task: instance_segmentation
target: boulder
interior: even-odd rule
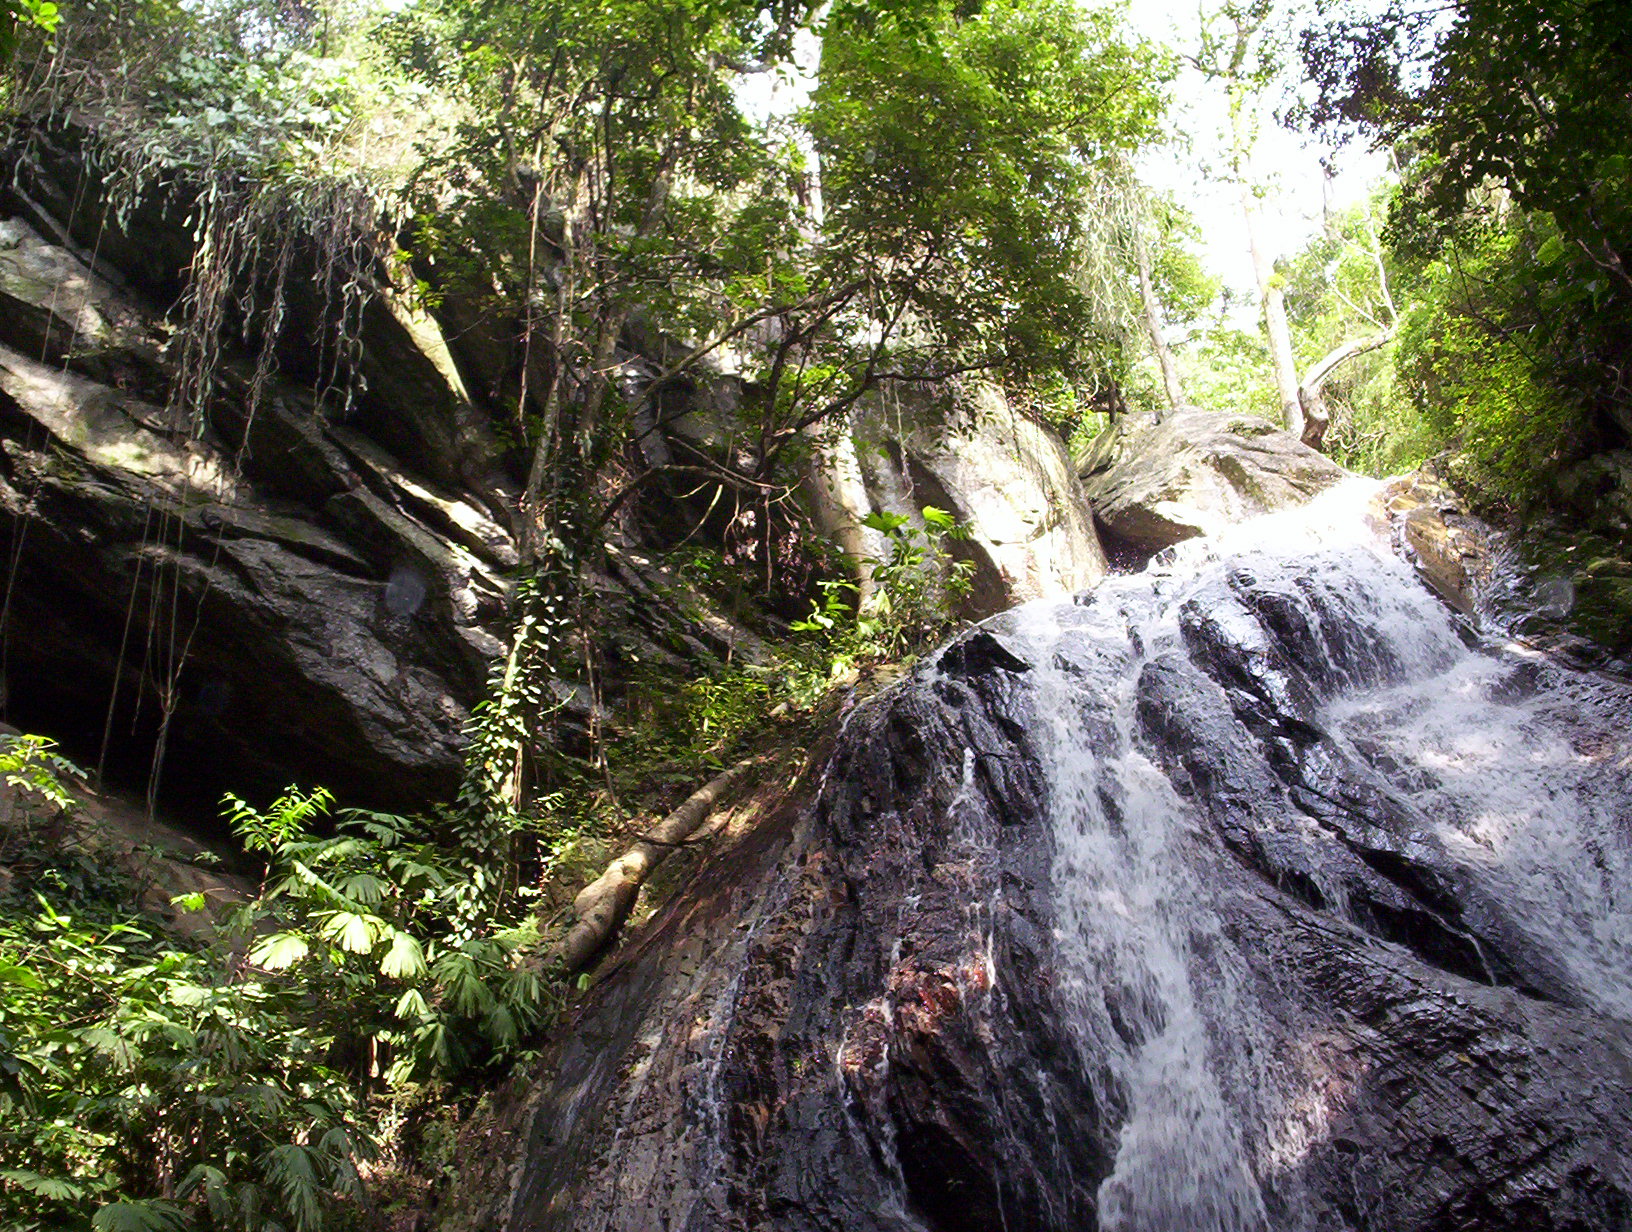
[[[1246,518],[1304,502],[1347,475],[1347,471],[1267,420],[1184,408],[1157,424],[1133,416],[1109,431],[1116,434],[1102,444],[1095,442],[1082,460],[1084,493],[1110,545],[1135,558],[1147,557],[1182,540],[1207,535]]]
[[[1423,470],[1390,481],[1379,491],[1373,503],[1374,513],[1391,523],[1396,548],[1429,587],[1457,612],[1472,617],[1478,611],[1482,588],[1491,576],[1495,531],[1467,511],[1464,503],[1442,482]]]
[[[811,501],[821,528],[858,557],[881,557],[888,548],[880,535],[860,525],[869,514],[881,512],[903,516],[922,526],[921,508],[932,505],[951,514],[967,529],[967,538],[950,542],[951,552],[973,564],[973,584],[959,614],[977,620],[1026,601],[1069,594],[1093,585],[1108,567],[1067,451],[1056,434],[1012,405],[995,385],[954,386],[936,393],[891,389],[867,401],[851,422],[846,435],[828,450],[810,479]]]
[[[1399,565],[1363,548],[1294,558],[1247,551],[1186,580],[1159,573],[1108,581],[1073,604],[1028,606],[971,631],[845,719],[831,755],[755,827],[722,844],[577,1010],[552,1049],[467,1129],[460,1180],[438,1214],[443,1232],[914,1232],[1216,1229],[1355,1232],[1619,1232],[1632,1208],[1631,958],[1614,921],[1632,851],[1624,826],[1625,694],[1541,662],[1468,650],[1449,615]]]

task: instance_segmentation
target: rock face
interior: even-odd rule
[[[1083,494],[1064,445],[1052,431],[1011,407],[999,389],[984,384],[950,388],[933,397],[922,392],[892,391],[869,402],[811,478],[812,502],[823,530],[859,557],[881,558],[888,550],[881,536],[859,525],[872,512],[896,514],[922,524],[920,509],[930,505],[948,511],[969,528],[969,537],[951,544],[952,553],[973,563],[972,587],[960,614],[977,620],[1032,599],[1062,596],[1087,587],[1104,575],[1107,567]]]
[[[1495,531],[1468,513],[1461,502],[1447,486],[1423,471],[1391,481],[1379,493],[1375,510],[1394,525],[1396,548],[1414,567],[1423,581],[1453,608],[1464,615],[1475,616],[1492,572]]]
[[[5,716],[59,737],[81,761],[110,748],[110,770],[139,787],[163,749],[164,781],[209,813],[224,790],[263,796],[293,782],[328,785],[349,804],[414,810],[448,797],[457,785],[465,724],[503,642],[510,575],[519,561],[512,520],[526,459],[497,439],[495,406],[512,395],[519,358],[510,327],[453,298],[443,306],[451,331],[384,291],[361,311],[355,387],[321,411],[309,387],[318,314],[308,295],[291,304],[276,377],[253,399],[254,356],[225,345],[208,414],[195,423],[167,409],[177,375],[168,316],[192,250],[182,211],[140,207],[124,220],[102,209],[75,153],[44,138],[16,167],[0,204],[0,523],[11,547],[0,624]],[[954,545],[976,565],[967,615],[987,615],[1028,597],[1065,594],[1100,577],[1105,564],[1065,451],[1056,438],[986,392],[901,425],[876,406],[849,443],[856,500],[822,505],[859,556],[885,549],[858,521],[877,508],[917,518],[922,505],[938,504],[968,524],[973,536]],[[687,497],[653,487],[638,515],[611,531],[604,571],[591,578],[613,681],[620,665],[685,673],[722,661],[765,663],[769,646],[664,560],[660,548],[702,536],[732,547],[715,501],[686,485]],[[640,437],[652,463],[726,447],[742,383],[721,374],[663,403],[664,429]],[[757,524],[734,565],[758,570],[809,548]],[[626,384],[652,378],[635,330],[619,358]],[[782,616],[805,614],[810,597],[788,586]],[[778,629],[775,610],[749,613],[761,635]],[[588,695],[571,695],[568,719],[588,717]]]
[[[1420,471],[1391,481],[1379,491],[1373,510],[1391,526],[1395,548],[1431,589],[1479,628],[1502,634],[1582,668],[1632,677],[1632,560],[1628,560],[1624,537],[1607,534],[1604,527],[1560,517],[1535,521],[1519,532],[1499,531],[1470,513],[1465,502],[1431,463]]]
[[[1094,443],[1080,462],[1085,493],[1109,540],[1118,548],[1141,559],[1185,539],[1211,534],[1244,518],[1298,504],[1337,482],[1346,471],[1268,421],[1251,416],[1218,414],[1190,408],[1175,413],[1158,424],[1131,416]]]
[[[161,728],[174,774],[198,780],[200,792],[271,790],[293,780],[322,782],[360,802],[412,806],[446,792],[456,780],[466,708],[479,697],[515,552],[510,532],[469,488],[445,487],[406,466],[357,425],[324,422],[294,388],[275,387],[245,423],[246,397],[228,399],[202,434],[166,411],[157,309],[134,287],[118,289],[16,217],[0,223],[0,290],[10,310],[0,315],[0,504],[14,556],[7,629],[11,707],[17,719],[61,732],[86,731],[86,717],[107,714],[122,747],[150,749]],[[454,391],[435,387],[428,359],[417,374],[424,398],[452,399]],[[412,399],[403,384],[399,434],[413,433]],[[424,341],[402,328],[395,345],[407,353]]]
[[[599,988],[508,1116],[482,1126],[468,1156],[483,1161],[446,1212],[446,1228],[829,1230],[1372,1230],[1623,1229],[1632,1215],[1632,929],[1632,844],[1623,825],[1631,695],[1620,687],[1467,643],[1443,605],[1373,544],[1329,541],[1219,555],[1202,544],[1142,576],[1109,579],[1076,604],[1034,604],[976,629],[849,719],[821,780],[703,873]]]

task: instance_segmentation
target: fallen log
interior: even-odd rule
[[[747,758],[709,780],[608,866],[600,876],[581,891],[574,900],[575,923],[545,957],[544,968],[568,977],[588,969],[615,938],[635,906],[641,888],[668,855],[687,840],[704,824],[718,803],[730,795],[763,760],[761,756]]]

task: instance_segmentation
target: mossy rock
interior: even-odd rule
[[[1515,631],[1549,646],[1557,645],[1567,656],[1589,666],[1632,671],[1632,553],[1626,544],[1596,532],[1553,525],[1520,531],[1514,537],[1518,569],[1513,606],[1522,610],[1509,624]]]

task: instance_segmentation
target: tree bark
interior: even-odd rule
[[[757,756],[743,760],[710,780],[609,865],[599,878],[581,891],[573,902],[576,921],[563,939],[546,955],[544,970],[558,970],[569,976],[588,969],[615,938],[634,907],[641,888],[671,851],[693,835],[712,814],[716,805],[736,790],[763,759]]]
[[[1176,411],[1186,400],[1174,358],[1163,331],[1159,305],[1153,288],[1150,257],[1142,229],[1136,243],[1137,269],[1144,325],[1161,372],[1165,394],[1169,407]],[[1159,423],[1161,416],[1159,411],[1156,418]]]
[[[1260,295],[1260,301],[1284,424],[1288,431],[1301,438],[1305,429],[1304,413],[1299,394],[1299,384],[1282,289],[1276,279],[1272,260],[1264,246],[1260,232],[1259,219],[1250,188],[1243,180],[1241,187],[1243,212],[1246,224],[1250,254]]]
[[[1349,341],[1332,350],[1309,368],[1298,385],[1298,400],[1303,419],[1299,435],[1304,444],[1316,449],[1321,449],[1330,421],[1323,394],[1323,387],[1330,374],[1344,363],[1358,356],[1386,345],[1393,338],[1394,330],[1390,327],[1374,335]]]

